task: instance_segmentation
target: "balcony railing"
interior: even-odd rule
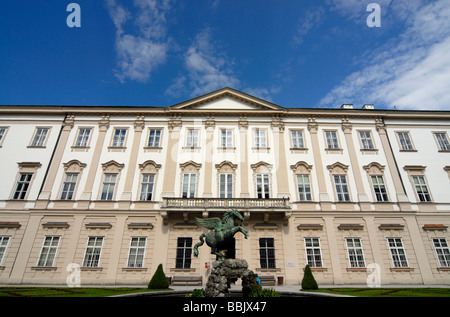
[[[164,197],[162,208],[221,208],[225,209],[240,208],[246,209],[257,208],[290,208],[289,202],[289,198],[272,198],[268,199],[248,198],[170,198]]]

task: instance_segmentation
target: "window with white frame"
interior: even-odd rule
[[[99,265],[100,258],[103,244],[104,237],[100,236],[92,236],[88,238],[88,239],[83,262],[83,267],[98,267]]]
[[[450,250],[446,239],[444,238],[433,238],[432,240],[435,251],[439,262],[439,266],[442,267],[450,267]]]
[[[186,269],[191,267],[192,242],[192,238],[188,237],[179,237],[177,241],[176,265],[176,268],[182,268]]]
[[[25,199],[32,179],[33,175],[32,173],[20,173],[14,191],[12,199],[17,200],[23,200]]]
[[[197,174],[195,173],[185,173],[183,174],[182,193],[182,197],[185,198],[194,198],[195,196],[196,190]]]
[[[262,129],[255,129],[254,132],[254,146],[257,148],[265,148],[267,147],[266,130]]]
[[[89,138],[91,133],[92,128],[80,128],[78,131],[77,140],[76,138],[75,146],[78,147],[84,147],[88,146],[89,142]]]
[[[0,265],[2,265],[7,249],[9,245],[10,239],[10,237],[8,236],[0,236]]]
[[[447,134],[444,132],[436,132],[434,134],[438,143],[439,149],[439,150],[444,151],[450,151],[450,143]]]
[[[220,130],[221,135],[220,138],[220,146],[225,148],[234,146],[233,145],[233,130],[231,129],[224,129]]]
[[[303,135],[303,131],[301,130],[291,130],[292,146],[293,148],[297,148],[301,149],[305,148],[304,140]]]
[[[256,186],[257,198],[262,198],[266,199],[270,198],[270,178],[269,174],[256,174]]]
[[[384,179],[382,175],[372,175],[371,178],[373,188],[376,199],[379,202],[385,202],[389,201],[387,193],[385,184],[384,183]]]
[[[60,200],[72,200],[74,195],[75,190],[78,177],[78,173],[66,173],[65,176],[63,183]]]
[[[338,201],[343,202],[351,201],[350,200],[350,196],[347,182],[346,175],[333,175],[334,182],[335,184],[336,194]]]
[[[222,198],[232,198],[233,196],[233,174],[229,173],[223,173],[219,174],[219,197]]]
[[[103,177],[103,182],[101,194],[100,200],[113,200],[116,183],[117,177],[118,174],[114,173],[105,173]]]
[[[369,131],[359,131],[359,134],[363,150],[364,149],[374,149],[374,144],[372,140],[371,132]]]
[[[431,196],[428,189],[426,181],[424,176],[411,176],[417,196],[421,202],[431,202]]]
[[[46,236],[43,243],[40,254],[37,264],[37,266],[42,267],[51,267],[53,266],[60,240],[60,236]]]
[[[260,262],[260,267],[264,269],[276,268],[275,261],[275,255],[274,238],[260,238],[259,240]]]
[[[146,237],[132,237],[130,243],[128,260],[127,265],[127,267],[134,268],[139,268],[143,267],[144,258],[146,246]]]
[[[187,129],[186,146],[186,147],[191,148],[199,147],[199,132],[201,132],[197,129]]]
[[[397,132],[398,139],[400,143],[401,150],[414,150],[414,148],[410,137],[409,132]]]
[[[304,238],[305,243],[305,247],[307,264],[311,267],[322,267],[322,261],[320,244],[320,240],[319,238],[311,237],[306,237],[308,238]]]
[[[297,186],[299,201],[310,201],[312,200],[311,187],[310,178],[308,174],[303,174],[299,175],[296,175],[297,182]]]
[[[149,135],[147,145],[149,147],[160,147],[161,136],[162,130],[160,129],[150,129],[149,131]]]
[[[365,267],[365,262],[364,257],[361,240],[360,238],[346,238],[346,244],[348,255],[350,266],[352,268],[361,268]]]
[[[7,130],[7,128],[5,127],[0,127],[0,146],[1,146],[4,140]]]
[[[400,238],[388,238],[388,245],[390,252],[393,265],[395,268],[408,267],[408,264],[405,251],[403,246],[402,239]]]
[[[113,139],[111,145],[113,147],[124,147],[126,138],[127,130],[128,129],[120,128],[115,128],[113,134]]]
[[[143,201],[151,201],[153,197],[153,193],[155,177],[155,174],[151,173],[153,174],[142,174],[142,178],[140,196],[140,200]]]
[[[339,149],[339,144],[337,135],[337,131],[325,131],[326,142],[327,144],[327,149]]]
[[[45,141],[49,130],[49,128],[37,128],[35,132],[34,136],[31,143],[31,146],[41,147],[45,145]]]

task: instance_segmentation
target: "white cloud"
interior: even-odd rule
[[[194,41],[187,51],[184,56],[184,66],[187,74],[175,79],[174,84],[167,89],[166,93],[173,96],[179,96],[188,89],[191,97],[200,95],[218,89],[228,86],[235,87],[239,85],[239,81],[233,74],[232,64],[224,53],[217,50],[212,40],[211,29],[205,29],[197,35]]]
[[[334,107],[346,102],[357,104],[371,103],[389,107],[395,106],[399,109],[420,109],[424,110],[437,109],[450,109],[450,56],[449,52],[450,48],[450,9],[447,0],[438,0],[424,5],[419,1],[411,1],[411,8],[406,1],[392,1],[392,9],[396,11],[394,15],[400,17],[409,17],[405,21],[406,28],[403,33],[380,48],[369,53],[366,57],[365,66],[360,70],[349,75],[339,84],[335,87],[318,103],[322,106]]]
[[[166,14],[170,8],[170,0],[134,0],[135,15],[114,0],[106,0],[106,4],[110,15],[116,28],[116,41],[115,45],[118,59],[117,68],[115,72],[116,77],[123,83],[128,79],[144,82],[150,78],[151,74],[157,67],[165,62],[169,46],[167,36],[167,27]],[[133,34],[125,32],[125,28],[128,23],[134,23],[138,31]]]
[[[295,45],[302,45],[304,38],[310,31],[312,29],[321,22],[324,11],[323,7],[317,7],[319,8],[312,9],[308,11],[299,19],[299,23],[294,36],[293,41]]]

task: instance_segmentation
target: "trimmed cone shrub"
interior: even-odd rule
[[[306,265],[304,272],[304,274],[301,285],[303,290],[314,290],[318,289],[318,285],[312,273],[311,269],[309,265]]]
[[[160,264],[157,269],[150,281],[148,285],[148,289],[166,289],[170,286],[169,285],[167,278],[164,273],[162,264]]]

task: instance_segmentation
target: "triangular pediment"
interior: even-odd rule
[[[190,100],[174,105],[169,108],[172,110],[197,110],[220,111],[265,111],[282,110],[283,108],[277,105],[231,88],[224,88],[205,95],[200,96]]]

